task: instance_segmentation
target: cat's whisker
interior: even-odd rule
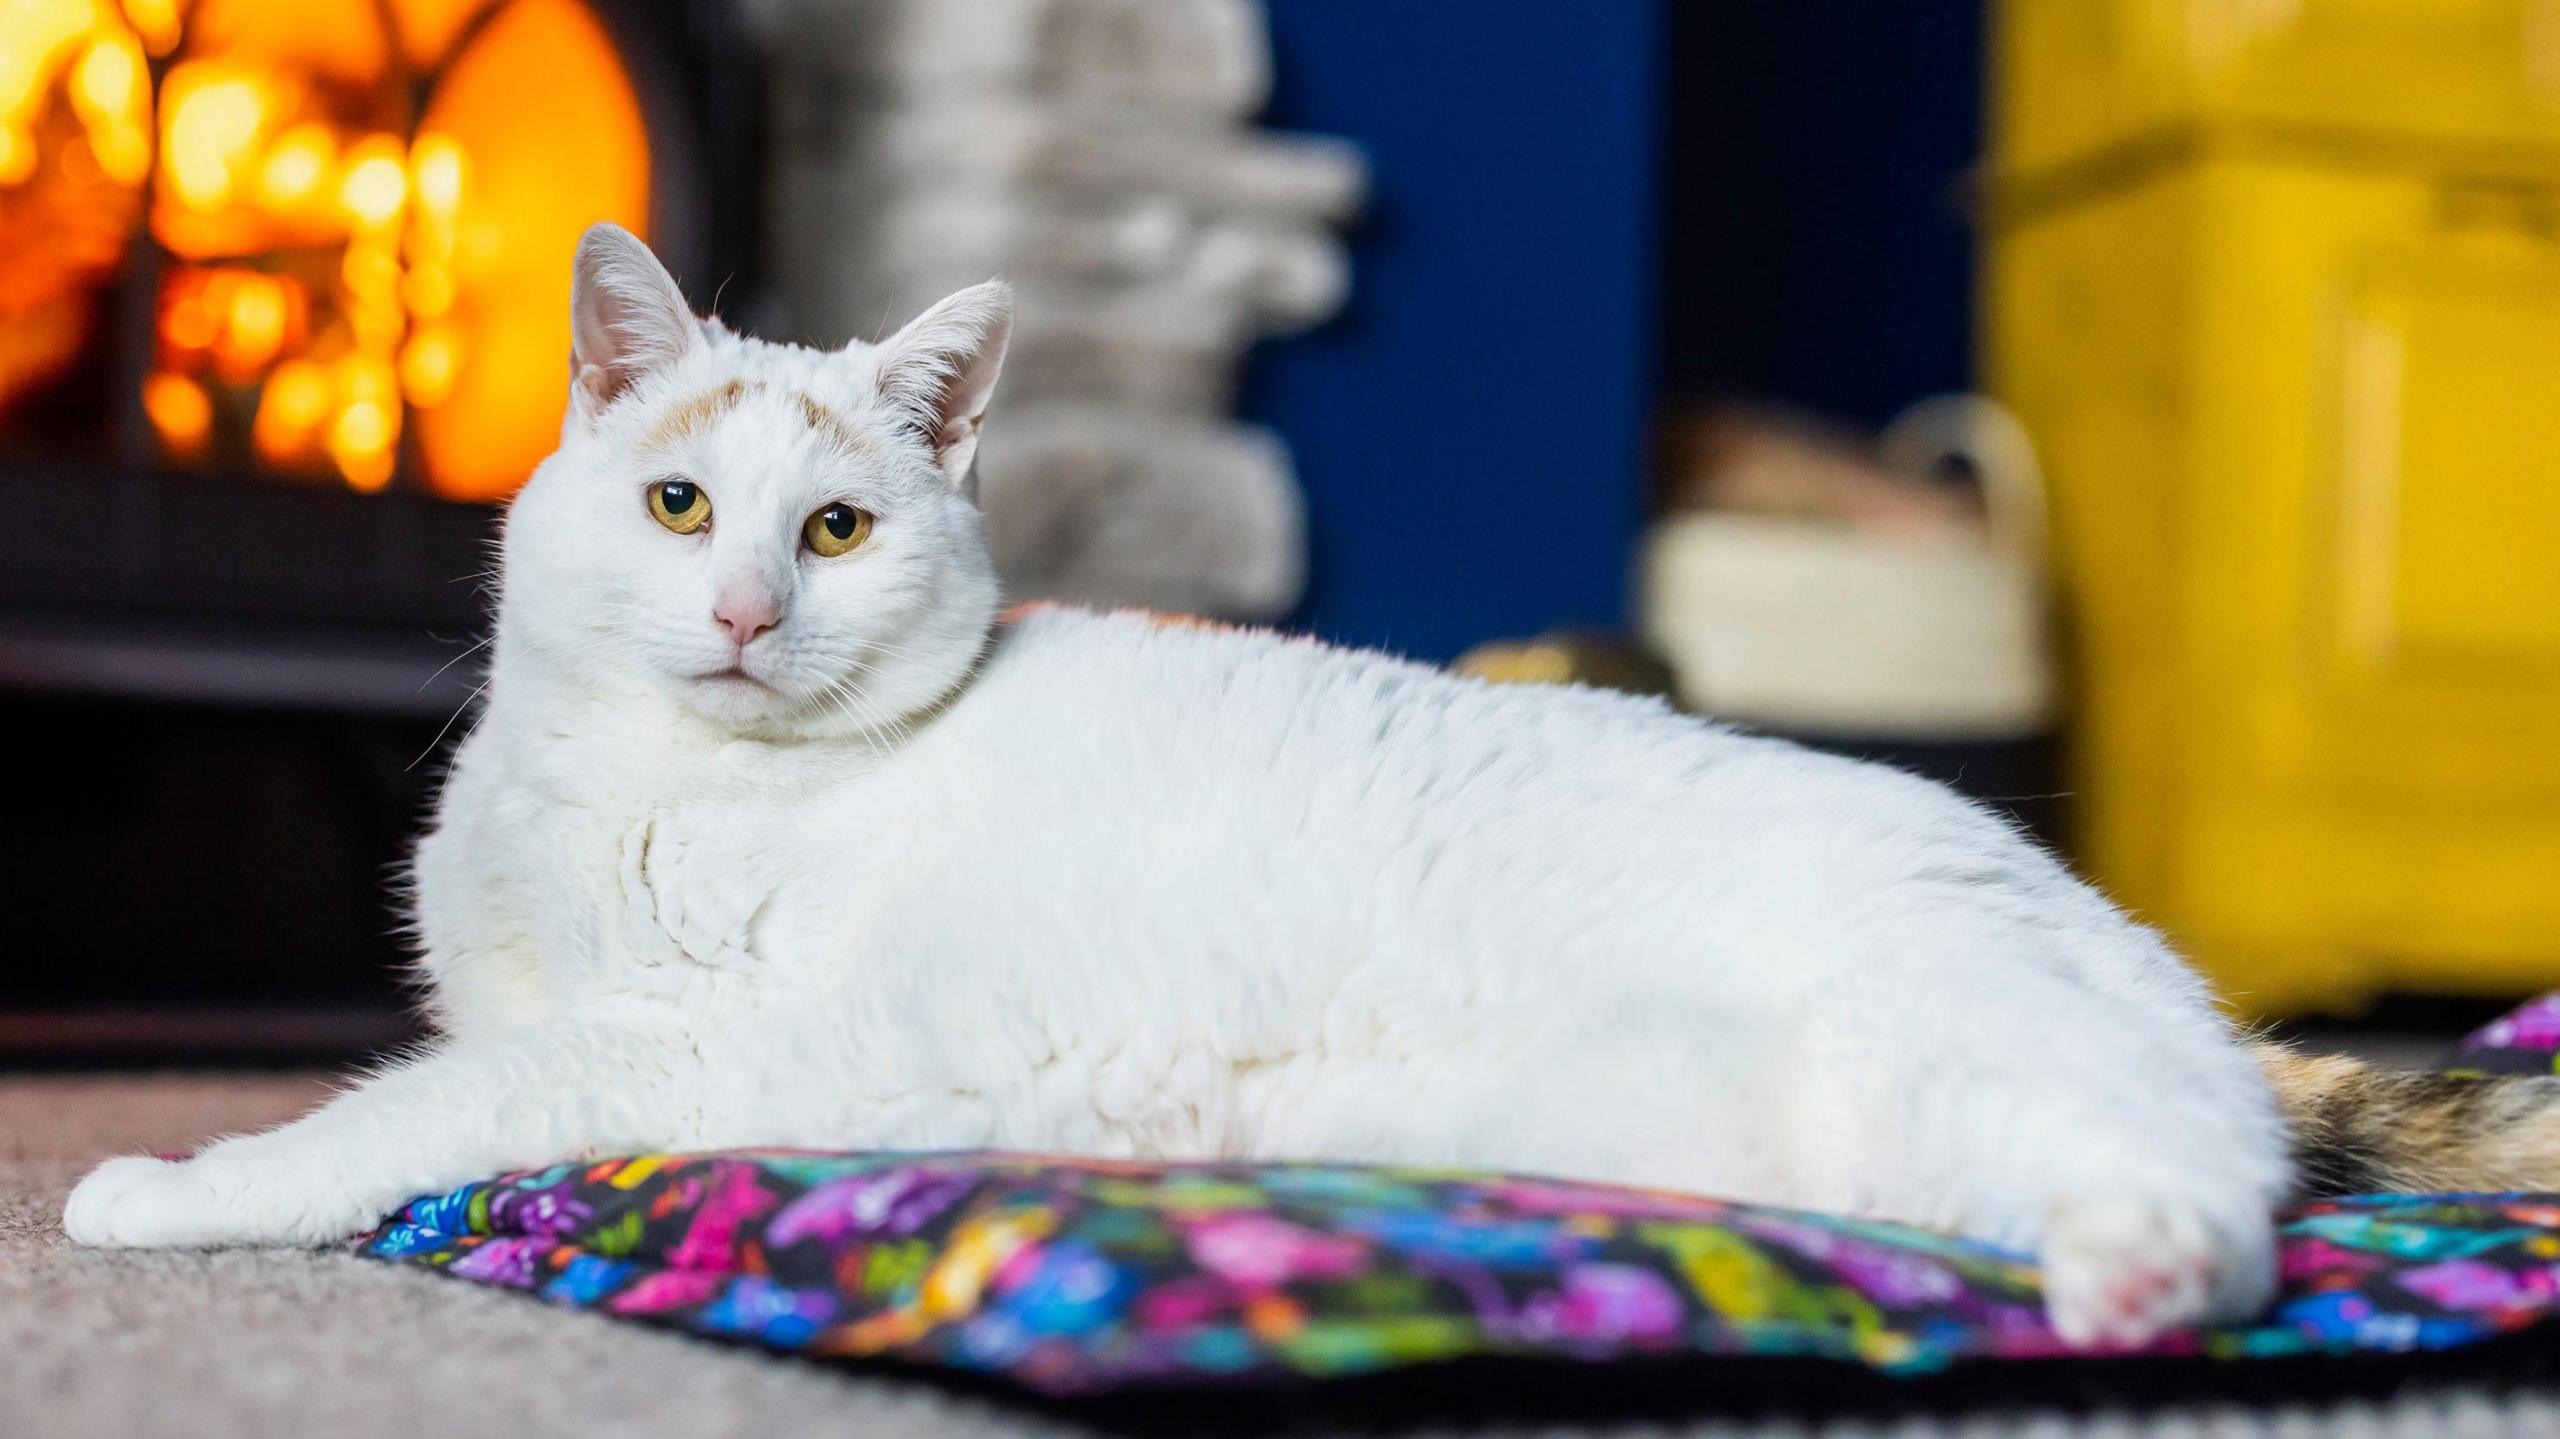
[[[495,638],[494,634],[484,637],[443,664],[417,687],[421,694],[455,665],[490,647]]]
[[[494,674],[474,688],[446,719],[430,742],[403,769],[404,773],[413,770],[438,749],[455,722],[481,698],[495,678]]]
[[[885,713],[876,703],[861,695],[854,681],[863,676],[877,672],[873,667],[855,659],[854,672],[838,684],[847,699],[858,699],[867,713],[877,718],[888,727],[898,743],[903,744],[912,739],[912,729],[897,716]]]
[[[855,683],[857,676],[848,675],[830,686],[822,693],[835,713],[856,727],[865,739],[877,748],[890,748],[880,737],[880,722],[882,718],[876,706],[861,693]],[[904,743],[906,736],[892,732],[895,743]],[[895,725],[892,717],[887,723]]]

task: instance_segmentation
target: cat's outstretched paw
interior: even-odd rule
[[[2199,1205],[2127,1195],[2063,1203],[2050,1216],[2043,1257],[2047,1315],[2058,1333],[2075,1346],[2101,1349],[2142,1347],[2174,1331],[2216,1320],[2246,1316],[2264,1303],[2273,1285],[2271,1247],[2257,1234],[2232,1235],[2214,1225]]]
[[[363,1221],[344,1205],[332,1203],[321,1185],[265,1187],[237,1164],[203,1158],[176,1161],[132,1155],[104,1161],[73,1189],[62,1216],[65,1233],[75,1244],[110,1248],[205,1248],[232,1245],[316,1245],[362,1228]]]
[[[216,1241],[194,1237],[214,1205],[211,1188],[189,1170],[189,1162],[128,1155],[108,1160],[91,1171],[72,1191],[61,1220],[66,1234],[74,1243],[94,1247],[187,1247]]]

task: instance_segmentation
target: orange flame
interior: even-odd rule
[[[212,405],[204,389],[192,379],[174,373],[156,372],[146,379],[143,389],[144,411],[165,443],[177,454],[191,454],[201,450],[211,431]]]
[[[426,484],[457,499],[509,493],[557,439],[565,346],[565,257],[579,229],[600,217],[643,228],[650,154],[635,95],[607,33],[575,0],[0,0],[0,403],[74,357],[96,313],[92,292],[116,261],[147,199],[149,232],[169,254],[157,306],[157,355],[140,400],[168,452],[196,457],[231,444],[284,468],[333,469],[351,487],[375,490],[393,481],[408,431]]]

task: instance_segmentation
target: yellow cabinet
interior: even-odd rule
[[[1998,6],[1994,126],[2003,164],[2015,169],[2090,162],[2113,151],[2157,141],[2166,130],[2192,121],[2285,133],[2304,143],[2539,142],[2560,134],[2560,0],[2007,0]]]
[[[2198,106],[2104,165],[2018,163],[2007,135],[1995,144],[1984,289],[1989,385],[2021,414],[2045,452],[2053,493],[2057,561],[2074,634],[2079,856],[2096,880],[2185,945],[2242,1008],[2265,1014],[2352,1007],[2378,989],[2505,994],[2560,984],[2560,144],[2432,138],[2414,149],[2305,135]],[[2271,11],[2264,5],[2092,6],[2011,0],[1999,75],[2012,90],[2058,83],[2026,72],[2066,52],[2019,43],[2062,11]],[[2416,12],[2409,3],[2296,1],[2292,14]],[[2445,2],[2444,13],[2539,12],[2540,6]]]

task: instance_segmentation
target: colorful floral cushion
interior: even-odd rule
[[[2466,1037],[2449,1066],[2459,1071],[2501,1074],[2552,1074],[2560,1071],[2560,992],[2533,1000]]]
[[[1146,1384],[1340,1376],[1465,1356],[1816,1355],[1900,1374],[1964,1359],[2038,1359],[2068,1352],[2042,1319],[2037,1271],[2027,1257],[1902,1226],[1602,1186],[1474,1174],[1336,1165],[1142,1165],[993,1153],[835,1154],[765,1151],[628,1157],[504,1176],[411,1204],[395,1221],[357,1242],[364,1253],[585,1308],[816,1355],[878,1357],[997,1374],[1054,1395]],[[2282,1298],[2262,1324],[2172,1337],[2147,1353],[2229,1358],[2450,1348],[2520,1329],[2560,1311],[2560,1196],[2377,1196],[2311,1205],[2284,1226]]]

